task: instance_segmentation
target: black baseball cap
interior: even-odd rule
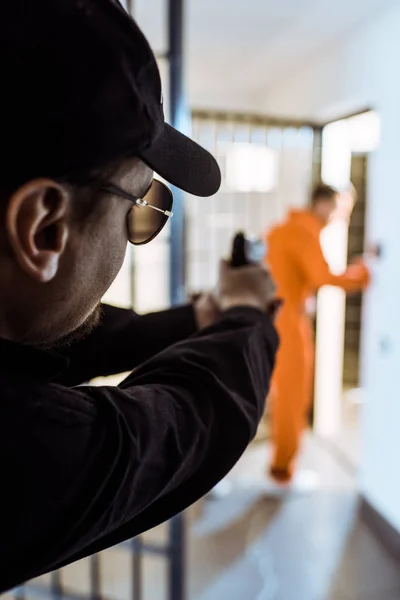
[[[218,191],[221,180],[219,167],[210,153],[166,123],[164,119],[161,80],[155,57],[142,31],[117,0],[7,0],[0,9],[0,137],[3,157],[0,169],[0,185],[18,186],[32,178],[49,177],[74,182],[84,181],[87,174],[128,156],[137,156],[168,182],[194,195],[210,196]]]

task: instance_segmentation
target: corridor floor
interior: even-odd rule
[[[358,517],[358,504],[354,477],[325,446],[308,439],[305,444],[301,466],[318,471],[321,486],[311,494],[290,494],[280,499],[268,497],[268,493],[251,484],[262,480],[268,452],[263,444],[251,448],[231,475],[233,490],[226,498],[207,502],[192,529],[190,555],[190,600],[400,600],[400,569],[377,542],[367,527]]]

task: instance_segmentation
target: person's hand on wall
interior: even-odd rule
[[[382,249],[381,245],[377,243],[378,244],[368,244],[366,249],[365,252],[364,257],[368,260],[372,260],[380,258],[382,255]]]
[[[266,312],[274,318],[282,303],[282,300],[276,298],[275,291],[275,285],[268,271],[262,265],[256,264],[238,268],[232,268],[227,261],[221,261],[220,266],[219,280],[217,298],[218,303],[222,311],[238,307],[253,307]]]
[[[347,269],[348,275],[352,277],[356,281],[358,281],[362,290],[364,290],[369,286],[371,278],[370,268],[366,263],[365,256],[358,256],[353,258],[350,264]]]
[[[376,272],[377,264],[382,255],[382,247],[378,244],[368,244],[363,255],[357,257],[352,260],[349,268],[354,269],[354,276],[359,278],[362,283],[362,289],[365,290],[370,284]]]

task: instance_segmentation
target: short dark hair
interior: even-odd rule
[[[323,200],[334,201],[338,194],[338,190],[331,186],[322,182],[314,187],[311,197],[311,205],[314,206],[320,201]]]

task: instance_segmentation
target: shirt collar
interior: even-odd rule
[[[46,351],[27,345],[18,343],[0,338],[0,372],[7,375],[17,376],[20,381],[45,382],[50,382],[68,368],[69,363],[68,359],[58,354]]]

